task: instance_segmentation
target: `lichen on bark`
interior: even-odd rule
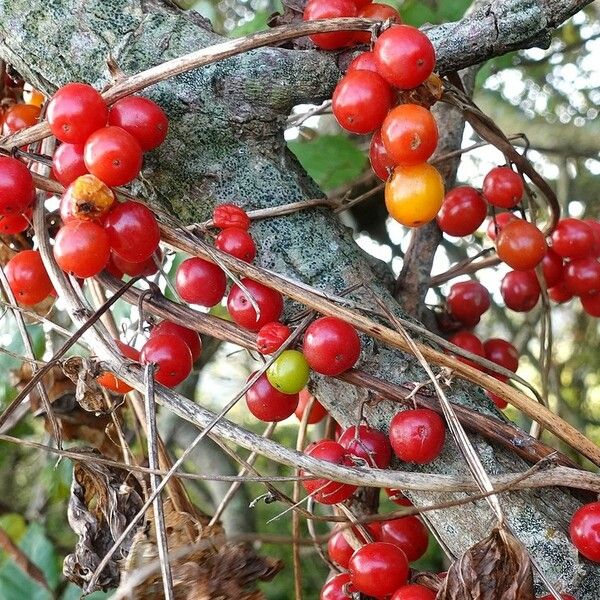
[[[164,145],[147,157],[143,177],[135,191],[186,224],[207,219],[216,203],[235,202],[249,209],[274,206],[322,195],[286,148],[283,135],[284,121],[294,104],[327,98],[339,75],[335,58],[324,53],[267,47],[188,73],[152,87],[146,93],[162,105],[170,116],[170,133]],[[27,79],[48,93],[67,81],[82,80],[101,86],[109,83],[108,56],[128,75],[220,40],[202,19],[157,1],[124,0],[16,0],[0,4],[0,56],[20,69]],[[337,293],[356,283],[366,283],[396,314],[405,316],[387,288],[375,277],[370,263],[335,216],[322,208],[282,218],[267,219],[253,225],[260,264],[324,290]],[[505,494],[501,503],[514,532],[523,541],[551,581],[566,590],[576,590],[579,600],[594,600],[600,587],[600,569],[579,558],[566,535],[567,518],[578,504],[567,492],[556,489]],[[502,51],[546,39],[547,32],[585,2],[536,2],[532,0],[493,2],[485,10],[460,23],[428,30],[437,47],[443,69],[466,66]],[[485,536],[493,525],[492,515],[484,501],[458,508],[429,513],[428,520],[455,556]],[[425,381],[425,375],[414,358],[365,339],[361,367],[395,383]],[[342,426],[354,423],[364,392],[335,380],[315,378],[318,395]],[[497,474],[523,470],[526,466],[521,460],[473,435],[472,440],[488,473]],[[452,400],[497,415],[484,393],[465,382],[454,381],[448,393]],[[454,444],[449,442],[441,458],[424,470],[455,474],[468,473],[463,459]],[[381,401],[367,405],[366,413],[372,425],[385,430],[397,407],[393,402]],[[416,493],[409,494],[418,505],[429,505],[449,499],[449,495]],[[350,296],[363,304],[373,304],[370,295],[358,290]],[[522,27],[508,31],[517,20]]]

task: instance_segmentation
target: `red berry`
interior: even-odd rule
[[[278,390],[270,384],[264,372],[249,389],[246,393],[246,402],[248,409],[254,417],[262,421],[269,422],[277,422],[286,419],[294,413],[298,404],[298,394],[286,394]],[[254,373],[249,377],[251,378],[256,374]]]
[[[87,140],[84,149],[84,160],[88,171],[96,176],[110,186],[120,186],[131,182],[140,172],[142,165],[142,150],[136,139],[129,133],[120,127],[110,126],[95,131]]]
[[[488,202],[496,207],[505,208],[512,208],[517,205],[521,201],[524,191],[524,185],[521,176],[513,171],[510,167],[496,167],[489,172],[486,176],[483,183],[483,195]]]
[[[133,388],[123,381],[117,378],[112,372],[107,371],[96,377],[96,382],[107,389],[119,394],[125,394],[132,390]],[[115,339],[115,342],[124,357],[136,362],[139,362],[140,358],[140,352],[134,348]]]
[[[423,83],[432,74],[435,64],[435,50],[428,37],[416,28],[406,25],[394,25],[382,33],[376,41],[373,48],[379,72],[391,85],[404,90],[414,88]]]
[[[13,158],[0,156],[0,215],[20,214],[24,212],[33,201],[34,193],[33,179],[27,167],[20,161]]]
[[[574,295],[579,296],[593,294],[600,292],[600,263],[595,257],[590,256],[573,260],[566,265],[564,273],[564,282],[568,290]]]
[[[344,569],[347,569],[351,557],[355,550],[349,543],[341,530],[337,530],[333,532],[328,541],[328,555],[331,561],[335,563]]]
[[[385,488],[385,491],[390,500],[396,504],[401,506],[405,506],[409,507],[413,506],[412,502],[407,498],[404,495],[400,490],[392,488]]]
[[[348,73],[355,70],[367,70],[377,72],[377,66],[375,60],[374,53],[371,51],[360,53],[356,58],[355,57],[349,65],[346,72]]]
[[[485,353],[485,357],[489,360],[513,372],[517,372],[519,361],[519,355],[517,350],[511,343],[499,338],[489,338],[483,345]]]
[[[401,104],[389,111],[381,127],[381,134],[384,145],[389,155],[398,165],[413,165],[427,161],[436,149],[439,135],[435,119],[430,110],[415,104]]]
[[[568,218],[560,220],[552,234],[552,249],[559,255],[564,258],[583,258],[593,253],[595,240],[593,231],[589,224],[581,220],[572,218]]]
[[[409,572],[408,561],[403,551],[395,545],[383,542],[374,542],[363,546],[354,553],[350,560],[349,567],[349,573],[353,587],[360,592],[369,596],[384,597],[392,593],[406,583]]]
[[[63,224],[73,220],[98,220],[105,216],[111,209],[115,203],[115,196],[111,189],[99,179],[91,174],[86,174],[79,177],[68,186],[61,198],[60,205],[60,213]]]
[[[5,274],[9,285],[17,301],[21,304],[27,306],[34,305],[40,302],[49,296],[54,289],[43,263],[41,256],[38,251],[32,250],[23,250],[12,257],[5,266]]]
[[[460,331],[452,336],[449,341],[460,348],[479,356],[484,357],[485,354],[483,345],[480,339],[473,334],[467,331]],[[477,369],[481,368],[477,363],[467,358],[461,356],[457,356],[456,359]]]
[[[365,70],[356,70],[348,73],[338,83],[332,96],[332,107],[334,115],[341,126],[352,133],[363,134],[370,133],[381,126],[392,104],[392,93],[391,89],[384,79],[376,72]]]
[[[413,409],[396,414],[390,424],[389,437],[394,452],[399,459],[405,462],[413,462],[419,464],[429,463],[437,458],[443,449],[445,438],[445,425],[443,419],[434,411],[427,409]]]
[[[356,486],[337,482],[322,478],[318,478],[311,480],[303,480],[302,484],[307,492],[318,502],[325,504],[336,504],[342,502],[350,497],[356,489]],[[338,443],[332,440],[322,440],[306,448],[305,454],[314,458],[340,465],[351,466],[352,462],[348,456],[346,450]],[[308,475],[302,469],[301,475]]]
[[[23,129],[34,125],[38,122],[41,110],[39,106],[29,104],[19,103],[10,107],[6,112],[4,116],[4,123],[3,128],[6,135],[14,133]]]
[[[108,118],[108,108],[102,97],[92,86],[82,83],[69,83],[58,90],[49,102],[47,109],[47,119],[53,135],[61,141],[73,144],[84,144],[92,133],[106,125]]]
[[[185,340],[175,334],[163,334],[151,336],[141,350],[140,359],[142,364],[156,363],[155,380],[167,387],[174,387],[184,381],[192,371],[193,364],[191,351]]]
[[[225,294],[226,284],[226,275],[219,266],[198,257],[194,257],[185,260],[179,266],[176,273],[175,286],[178,293],[185,302],[196,304],[207,307],[211,307],[219,303]]]
[[[240,282],[251,296],[254,302],[259,308],[260,314],[257,313],[248,296],[237,284],[233,285],[229,293],[227,301],[227,308],[232,318],[238,325],[255,332],[259,330],[264,325],[273,321],[277,321],[283,312],[283,298],[279,292],[260,283],[244,277]]]
[[[427,529],[419,518],[415,516],[408,516],[383,522],[381,530],[381,541],[393,544],[402,549],[406,556],[409,562],[417,560],[423,556],[427,550],[429,539],[429,535]]]
[[[598,257],[600,256],[600,221],[593,219],[587,219],[583,221],[591,228],[593,234],[594,240],[592,251],[592,255]]]
[[[346,573],[340,573],[327,581],[321,590],[320,595],[320,600],[348,600],[351,598],[346,591],[346,590],[350,591],[350,576]]]
[[[544,235],[536,226],[522,219],[516,219],[505,225],[499,234],[496,241],[498,257],[514,270],[525,271],[535,268],[543,259],[547,249]]]
[[[66,187],[79,177],[88,173],[84,160],[84,147],[81,143],[80,145],[63,143],[56,150],[52,158],[52,172],[55,179],[64,186]]]
[[[543,276],[548,288],[555,286],[563,280],[564,270],[564,266],[563,259],[551,248],[547,248],[546,253],[542,261]]]
[[[480,316],[490,308],[490,296],[488,290],[480,283],[473,280],[454,284],[451,288],[447,300],[448,307],[452,316],[466,326],[471,327],[475,326],[479,322]]]
[[[435,592],[428,588],[418,584],[410,584],[399,589],[393,594],[390,600],[435,600],[436,596]]]
[[[320,402],[315,398],[311,407],[308,419],[307,424],[315,424],[320,422],[328,413],[326,408],[322,406]],[[297,419],[301,421],[306,410],[309,400],[313,397],[305,387],[299,394],[299,402],[295,412]]]
[[[150,338],[160,335],[174,335],[182,339],[187,345],[190,351],[192,357],[192,361],[195,362],[200,357],[202,350],[202,344],[200,336],[198,332],[167,320],[163,320],[153,328],[150,334]]]
[[[589,315],[593,317],[600,317],[600,294],[594,294],[592,295],[585,295],[580,297],[581,304],[585,312]]]
[[[527,312],[534,308],[539,299],[540,293],[540,288],[535,271],[511,271],[504,276],[501,285],[501,293],[507,307],[517,312]]]
[[[375,468],[386,469],[390,464],[392,456],[392,450],[388,438],[384,433],[365,425],[359,425],[358,428],[354,426],[347,428],[338,439],[338,443],[344,447],[350,456],[357,457],[365,462],[367,466]]]
[[[352,325],[334,317],[322,317],[310,324],[305,333],[303,345],[303,352],[311,368],[318,373],[333,376],[338,375],[354,366],[360,357],[361,347],[360,338]]]
[[[122,258],[131,262],[141,262],[146,260],[157,250],[160,239],[160,233],[158,224],[152,211],[143,204],[132,201],[126,201],[115,206],[109,213],[104,222],[104,226],[109,238],[112,250]]]
[[[389,177],[391,172],[396,165],[387,152],[383,143],[381,135],[381,130],[378,130],[372,135],[369,152],[369,159],[373,171],[382,181],[386,181]]]
[[[570,523],[569,530],[570,537],[572,542],[580,553],[588,559],[595,562],[600,563],[600,502],[594,502],[585,505],[578,509],[573,516]]]
[[[116,102],[110,109],[108,120],[109,125],[117,126],[125,130],[135,138],[144,152],[151,150],[159,146],[164,140],[167,134],[168,126],[168,120],[163,110],[153,101],[140,96],[129,96]]]
[[[437,221],[438,225],[443,232],[453,236],[459,237],[469,235],[475,232],[483,222],[487,213],[487,206],[483,198],[479,192],[473,188],[468,186],[460,186],[453,189],[446,194],[441,208],[437,216]]]
[[[567,302],[573,298],[573,294],[568,290],[564,281],[561,281],[547,291],[551,300],[556,303],[563,303]]]
[[[31,224],[32,213],[32,209],[28,208],[24,213],[16,214],[0,215],[0,235],[9,235],[23,232],[27,230]]]
[[[126,261],[116,254],[112,253],[110,263],[121,275],[126,274],[132,277],[140,276],[147,277],[157,274],[162,257],[160,250],[146,260],[139,262]]]
[[[517,218],[513,213],[508,212],[504,213],[496,214],[495,218],[490,219],[487,228],[487,235],[492,241],[496,241],[498,235],[506,225]]]
[[[268,323],[261,327],[257,334],[257,348],[260,353],[265,354],[271,354],[278,350],[290,335],[292,330],[287,326],[279,322],[275,321],[274,322]]]
[[[508,402],[499,396],[488,390],[486,390],[486,394],[495,405],[498,408],[502,410],[508,406]],[[494,375],[493,376],[501,381],[505,381],[500,376]]]
[[[249,263],[256,257],[256,246],[250,234],[244,229],[236,227],[231,227],[221,231],[215,241],[215,247],[220,250]]]
[[[401,23],[401,17],[397,10],[390,5],[378,3],[370,3],[360,8],[357,16],[359,17],[382,21],[391,20],[396,23]],[[368,30],[364,32],[355,32],[355,39],[356,43],[365,44],[369,44],[371,41],[371,34]]]
[[[108,235],[104,229],[93,221],[72,220],[64,225],[57,233],[53,250],[55,259],[62,270],[79,278],[86,278],[94,276],[101,272],[108,263],[110,255],[110,248]]]
[[[357,8],[355,3],[349,0],[309,0],[305,7],[303,17],[305,21],[335,18],[338,17],[354,17],[357,13]],[[309,36],[315,45],[322,49],[329,50],[341,48],[350,45],[353,41],[355,32],[351,31],[340,31],[335,32],[316,34]]]
[[[233,204],[223,204],[216,207],[213,212],[213,222],[215,227],[222,229],[233,227],[235,227],[247,230],[250,226],[251,222],[245,210]]]

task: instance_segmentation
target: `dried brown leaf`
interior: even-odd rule
[[[96,378],[100,373],[96,364],[92,361],[79,357],[71,357],[63,362],[63,370],[65,374],[76,385],[75,397],[77,401],[84,410],[95,413],[104,413],[107,409],[103,391],[96,382]]]
[[[520,542],[504,529],[495,528],[488,537],[471,547],[451,566],[441,589],[435,600],[534,600],[532,565],[527,551]]]
[[[79,537],[74,552],[65,558],[63,572],[69,580],[84,588],[104,556],[143,505],[136,480],[124,470],[116,469],[96,463],[75,462],[68,511],[69,524]],[[128,556],[135,530],[122,544],[100,576],[97,589],[116,588],[120,581],[119,561]],[[90,451],[90,456],[97,456],[96,451]]]

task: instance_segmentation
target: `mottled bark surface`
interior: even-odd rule
[[[293,104],[328,98],[339,74],[334,57],[321,52],[274,49],[258,50],[181,76],[147,90],[169,113],[172,129],[165,145],[148,157],[139,193],[187,223],[207,219],[215,203],[233,201],[249,209],[273,206],[322,195],[285,148],[282,132],[284,121]],[[0,3],[0,55],[21,70],[27,79],[48,92],[70,80],[85,80],[100,86],[108,82],[106,59],[110,55],[127,75],[219,40],[201,19],[153,1],[129,0],[13,0]],[[375,280],[371,265],[333,215],[324,210],[312,210],[289,217],[266,220],[253,225],[261,264],[325,290],[339,291],[357,282],[369,282],[377,294],[398,314],[403,313],[385,286]],[[462,23],[433,28],[429,32],[437,47],[442,70],[448,71],[518,47],[547,43],[548,32],[586,2],[517,0],[492,2]],[[600,569],[578,558],[566,535],[568,519],[578,502],[560,489],[505,495],[502,502],[512,528],[558,588],[577,592],[578,600],[596,600],[600,582]],[[494,520],[485,502],[429,514],[429,520],[455,556],[490,532]],[[365,340],[361,367],[393,382],[421,381],[426,378],[414,359]],[[355,422],[359,402],[365,393],[333,380],[316,380],[319,396],[338,421],[345,425]],[[520,459],[475,437],[473,441],[488,472],[496,474],[522,470],[526,467]],[[453,401],[495,413],[481,390],[457,381],[448,392]],[[463,459],[451,442],[442,457],[426,469],[443,473],[467,473]],[[384,430],[397,409],[392,403],[382,402],[366,410],[372,424]],[[447,495],[412,493],[411,497],[419,506],[449,499]],[[370,296],[356,296],[362,303],[371,303]]]

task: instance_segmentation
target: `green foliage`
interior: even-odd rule
[[[450,1],[440,0],[429,2],[424,2],[421,0],[407,0],[399,5],[395,2],[387,2],[399,9],[401,14],[403,21],[413,26],[419,27],[427,23],[436,24],[460,19],[471,4],[471,0],[454,0]]]
[[[233,29],[229,35],[232,37],[240,37],[268,29],[267,22],[273,11],[269,10],[258,10],[250,21],[243,23]]]
[[[288,145],[308,173],[325,192],[348,184],[357,178],[366,166],[367,159],[365,154],[354,141],[344,135],[323,135],[309,141],[291,141]]]

